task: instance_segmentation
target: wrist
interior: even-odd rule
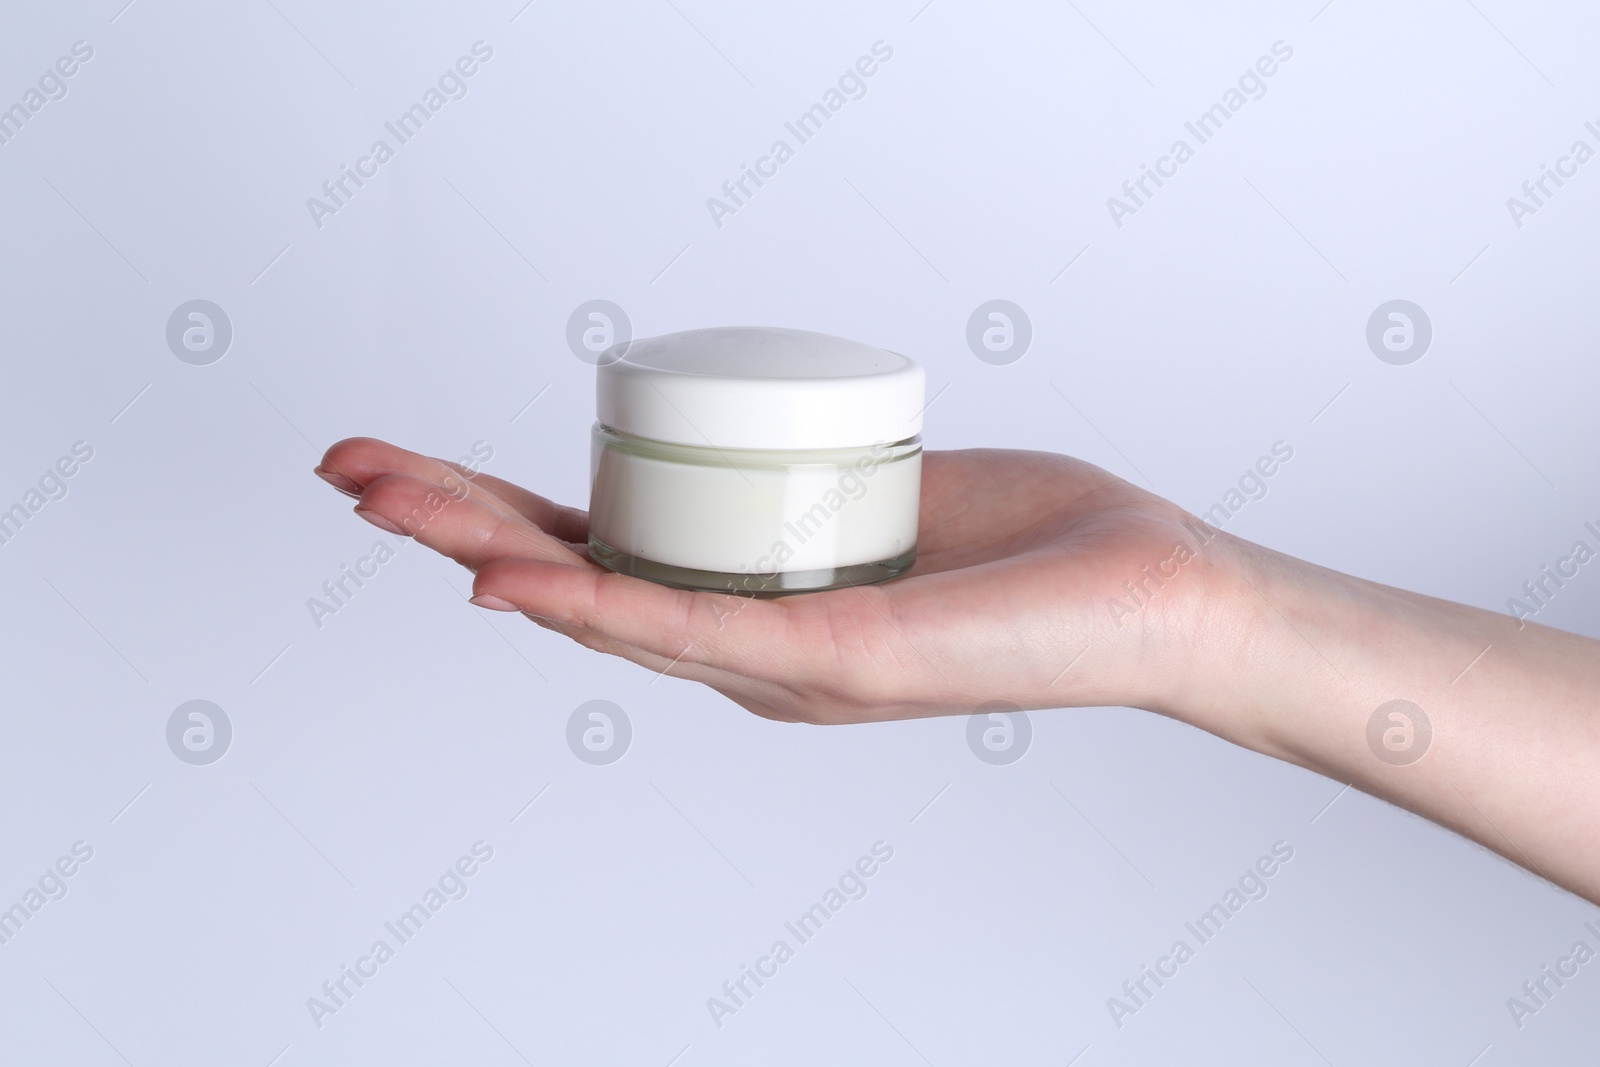
[[[1198,600],[1188,617],[1191,651],[1163,689],[1156,709],[1252,750],[1293,763],[1424,815],[1571,889],[1600,900],[1600,876],[1593,868],[1590,845],[1600,831],[1600,790],[1592,773],[1600,736],[1592,695],[1600,690],[1600,645],[1589,639],[1333,572],[1233,538],[1220,539],[1212,552],[1214,587],[1196,590]]]
[[[1187,611],[1180,617],[1186,639],[1168,639],[1180,658],[1159,695],[1159,711],[1252,750],[1307,766],[1327,751],[1332,706],[1359,703],[1350,667],[1367,653],[1360,645],[1375,635],[1375,620],[1366,617],[1371,607],[1359,581],[1295,559],[1219,531],[1201,552],[1208,564],[1192,587]]]
[[[1240,745],[1348,782],[1382,777],[1394,766],[1376,752],[1368,735],[1369,719],[1390,701],[1409,701],[1435,720],[1450,716],[1467,691],[1458,682],[1488,646],[1509,647],[1515,620],[1360,579],[1298,560],[1237,538],[1228,538],[1213,607],[1196,629],[1195,665],[1181,693],[1173,694],[1172,715]]]

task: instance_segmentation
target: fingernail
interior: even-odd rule
[[[410,537],[409,533],[385,517],[370,509],[359,507],[353,509],[355,513],[373,525],[392,534],[403,537]]]
[[[337,490],[353,497],[360,497],[360,487],[349,478],[336,472],[326,470],[320,467],[314,468],[314,473]]]
[[[479,594],[470,598],[470,602],[475,605],[487,609],[506,612],[512,612],[520,610],[515,604],[502,598],[488,594]]]

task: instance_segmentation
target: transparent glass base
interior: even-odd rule
[[[618,551],[591,537],[589,543],[591,558],[611,570],[675,588],[769,598],[798,593],[815,592],[881,582],[903,575],[912,567],[916,557],[916,546],[892,559],[827,569],[780,572],[773,574],[731,573],[683,568],[641,558]]]

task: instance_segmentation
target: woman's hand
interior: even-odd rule
[[[991,450],[925,453],[918,558],[909,574],[890,583],[770,599],[676,590],[608,571],[587,557],[587,516],[495,478],[370,439],[352,438],[330,447],[317,473],[359,500],[355,511],[386,530],[414,537],[476,573],[474,603],[518,612],[587,646],[681,677],[702,681],[758,715],[792,721],[839,723],[969,712],[992,700],[1030,708],[1116,704],[1161,707],[1190,666],[1186,639],[1222,585],[1211,549],[1200,551],[1193,519],[1179,508],[1085,462],[1047,453]]]
[[[390,532],[412,536],[475,572],[475,604],[518,612],[591,648],[706,684],[757,714],[789,722],[840,723],[970,712],[997,700],[1023,708],[1128,705],[1168,714],[1246,747],[1311,768],[1447,825],[1553,881],[1600,900],[1600,642],[1339,574],[1211,529],[1178,507],[1088,464],[1047,453],[983,450],[925,454],[918,559],[910,574],[885,584],[768,599],[676,590],[607,571],[587,557],[587,517],[503,481],[369,439],[353,438],[332,446],[316,473],[359,500],[355,511]],[[1394,736],[1415,747],[1403,753],[1385,748]]]

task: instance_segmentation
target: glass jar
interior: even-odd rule
[[[598,366],[597,410],[591,449],[590,554],[612,570],[675,587],[753,595],[816,591],[888,580],[909,571],[916,557],[924,377],[921,368],[904,356],[827,335],[784,329],[718,328],[638,340],[607,352]]]

